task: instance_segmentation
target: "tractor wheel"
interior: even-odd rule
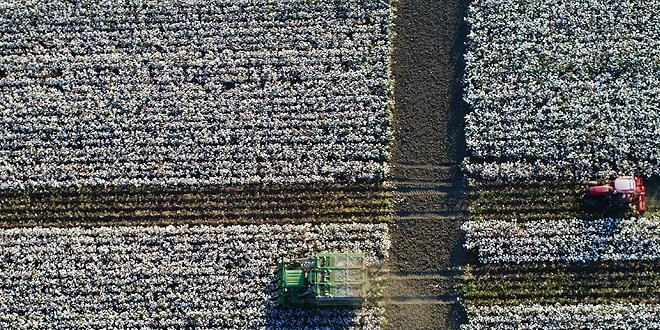
[[[590,211],[597,211],[602,208],[602,202],[599,198],[587,195],[583,200],[583,204],[586,209]]]
[[[617,210],[620,211],[622,211],[628,209],[630,205],[630,201],[624,198],[620,197],[614,197],[612,201],[612,207]]]

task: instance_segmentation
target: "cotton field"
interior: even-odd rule
[[[331,308],[327,310],[276,309],[270,301],[274,267],[282,256],[305,257],[319,251],[353,251],[365,253],[370,266],[378,267],[387,256],[390,243],[387,225],[351,224],[331,225],[295,225],[124,227],[72,228],[25,228],[0,231],[0,305],[0,328],[25,329],[116,328],[191,327],[234,329],[301,329],[306,328],[345,329],[349,328],[378,329],[381,325],[381,308],[373,307],[356,310]]]
[[[358,330],[479,329],[660,329],[660,1],[607,0],[425,0],[0,0],[0,329],[354,329]]]
[[[0,189],[77,186],[169,186],[176,185],[377,181],[387,173],[388,144],[390,140],[388,94],[389,4],[382,1],[264,1],[36,1],[3,1],[0,6],[0,87],[3,96],[0,105],[0,152],[4,155],[0,163]]]
[[[616,330],[651,329],[660,328],[660,306],[653,304],[577,304],[575,305],[533,305],[476,307],[468,310],[470,317],[470,322],[460,328],[464,330],[473,330],[486,329],[490,330],[511,329],[546,330],[571,329]]]
[[[380,329],[384,324],[382,307],[308,309],[276,307],[271,300],[277,277],[273,273],[281,257],[308,257],[320,252],[363,252],[370,266],[378,270],[387,258],[390,244],[388,226],[373,215],[388,217],[392,211],[383,182],[389,170],[392,101],[389,65],[392,9],[387,1],[272,0],[224,1],[103,1],[0,1],[0,224],[0,328],[16,329],[127,328],[308,329]]]
[[[646,218],[615,219],[611,218],[592,220],[571,219],[561,220],[538,220],[522,222],[504,221],[469,221],[463,224],[463,229],[466,233],[466,247],[477,251],[479,260],[484,263],[561,262],[627,261],[631,260],[654,261],[660,259],[660,216]]]
[[[463,304],[466,308],[467,321],[460,329],[660,329],[657,309],[660,239],[657,201],[653,201],[660,173],[660,122],[658,66],[660,26],[655,18],[660,10],[659,1],[554,1],[480,0],[469,2],[468,9],[463,100],[468,104],[465,132],[467,154],[463,163],[469,186],[470,219],[461,226],[470,260],[463,277]],[[617,176],[634,176],[644,180],[646,189],[631,189],[630,206],[616,211],[605,202],[590,210],[584,201],[590,187],[610,185]],[[650,201],[641,203],[643,191]]]
[[[660,122],[658,66],[660,28],[654,15],[660,10],[660,1],[550,1],[484,0],[471,3],[467,19],[470,29],[467,45],[465,82],[466,88],[465,100],[471,105],[471,112],[467,115],[466,138],[470,156],[466,163],[469,173],[486,178],[564,177],[575,178],[590,178],[638,172],[647,175],[660,175]]]

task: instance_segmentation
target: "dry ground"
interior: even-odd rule
[[[464,312],[456,301],[457,268],[468,259],[461,245],[460,225],[466,216],[466,186],[458,167],[464,156],[463,120],[467,106],[462,100],[463,50],[467,29],[463,20],[467,6],[467,1],[430,1],[398,0],[396,10],[393,71],[395,82],[395,142],[392,178],[397,188],[394,193],[396,219],[391,228],[392,244],[388,266],[393,275],[386,294],[393,301],[385,307],[390,329],[456,329],[465,319]]]

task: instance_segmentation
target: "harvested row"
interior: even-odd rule
[[[494,179],[488,180],[472,177],[468,177],[468,184],[472,187],[477,187],[482,188],[485,190],[495,190],[500,189],[504,191],[517,191],[523,193],[527,190],[531,190],[535,193],[542,192],[550,192],[558,190],[562,191],[567,190],[571,190],[576,188],[577,183],[571,180],[548,180],[529,178],[518,180],[510,180]],[[474,193],[478,191],[470,191]]]
[[[535,304],[526,304],[514,306],[471,306],[467,308],[469,322],[461,326],[461,330],[489,330],[512,329],[541,330],[578,329],[609,330],[660,329],[660,305],[651,303],[638,304],[618,303],[607,303],[599,304],[587,303],[562,305],[556,304],[545,305]]]
[[[473,220],[486,221],[490,219],[497,219],[501,221],[528,221],[526,220],[534,221],[545,220],[552,221],[565,219],[575,215],[572,211],[563,213],[557,210],[548,208],[539,208],[536,209],[510,210],[510,209],[500,211],[499,213],[494,213],[494,215],[475,215],[471,217]]]
[[[634,269],[620,269],[612,270],[605,268],[601,268],[592,264],[589,268],[585,267],[580,271],[566,269],[555,272],[527,272],[512,265],[507,273],[482,274],[475,276],[479,271],[466,274],[463,290],[464,296],[469,305],[511,305],[537,303],[549,304],[562,303],[591,302],[607,302],[616,301],[633,303],[646,302],[660,303],[660,271],[638,271]]]
[[[547,304],[566,303],[586,303],[616,301],[623,302],[659,302],[660,280],[660,264],[633,261],[619,262],[606,261],[595,263],[526,263],[513,265],[493,264],[469,268],[464,277],[463,293],[468,305],[473,306],[510,305],[539,303]]]
[[[462,227],[466,234],[466,248],[475,250],[480,262],[485,263],[557,262],[626,261],[630,260],[653,261],[660,259],[660,217],[654,216],[646,218],[638,218],[620,219],[608,218],[593,220],[569,219],[548,221],[544,220],[530,220],[522,222],[493,220],[467,221]]]
[[[4,192],[0,201],[0,226],[7,227],[35,225],[81,225],[85,226],[103,224],[166,224],[230,222],[234,223],[290,221],[306,220],[341,222],[349,221],[378,222],[389,219],[393,213],[390,188],[377,184],[358,184],[352,185],[318,184],[314,185],[224,186],[185,187],[161,189],[156,187],[130,188],[119,188],[53,189],[42,191]]]
[[[518,182],[509,182],[469,179],[471,188],[468,195],[470,213],[473,220],[497,219],[502,220],[527,220],[550,219],[561,219],[582,216],[583,212],[581,208],[585,185],[575,182],[545,180],[522,180]]]
[[[192,327],[234,329],[297,329],[319,327],[330,329],[380,329],[382,308],[366,307],[360,310],[334,309],[324,310],[278,309],[269,301],[273,268],[280,256],[304,257],[319,251],[360,251],[365,253],[370,266],[379,266],[387,256],[389,245],[387,225],[351,224],[332,224],[318,225],[305,224],[299,225],[168,226],[162,227],[32,228],[0,230],[0,293],[0,328],[37,328]]]
[[[660,176],[656,176],[658,177],[653,177],[646,180],[645,184],[647,188],[647,206],[650,212],[653,212],[660,215]]]

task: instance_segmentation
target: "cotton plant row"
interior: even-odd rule
[[[0,133],[0,189],[77,186],[113,186],[336,182],[379,181],[387,174],[388,144],[391,138],[388,98],[389,5],[387,1],[232,1],[214,2],[194,1],[72,1],[0,1],[0,41]]]
[[[485,178],[562,177],[577,178],[626,174],[636,172],[651,176],[660,174],[660,109],[657,103],[660,87],[657,69],[660,52],[660,27],[655,20],[655,13],[660,12],[660,1],[641,2],[632,0],[612,1],[599,0],[557,1],[480,0],[471,3],[467,18],[470,29],[467,44],[465,84],[466,88],[465,99],[472,108],[466,119],[466,142],[471,155],[466,160],[466,167],[473,175]]]
[[[477,330],[481,329],[496,330],[508,329],[545,330],[574,329],[611,330],[660,329],[660,305],[654,304],[639,304],[613,303],[611,304],[584,304],[562,305],[540,305],[536,304],[528,305],[498,306],[471,306],[467,308],[469,323],[460,326],[460,330]]]
[[[388,229],[385,224],[354,224],[290,225],[203,226],[62,228],[25,228],[0,230],[0,328],[23,329],[119,328],[190,327],[233,329],[318,329],[379,329],[382,310],[377,307],[366,307],[355,311],[348,309],[310,310],[277,308],[269,301],[274,269],[281,256],[306,257],[322,251],[364,252],[369,266],[378,266],[387,255],[389,246]]]
[[[537,220],[520,222],[512,221],[490,220],[468,221],[463,224],[462,229],[466,235],[465,248],[476,251],[479,261],[483,263],[565,262],[628,261],[660,261],[660,216],[647,217],[623,219],[607,218],[595,220],[572,219],[558,220]]]

